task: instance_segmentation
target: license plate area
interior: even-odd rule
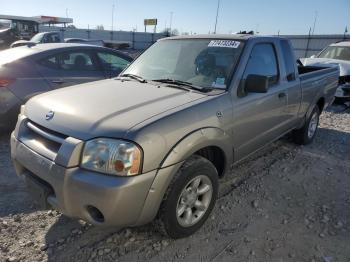
[[[48,196],[53,195],[54,195],[54,192],[51,186],[47,183],[39,178],[34,177],[30,172],[25,172],[24,176],[27,187],[28,190],[35,203],[38,208],[46,210],[46,209],[50,209],[50,205],[47,201]]]

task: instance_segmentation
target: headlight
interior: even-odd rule
[[[113,175],[124,176],[131,176],[139,174],[141,170],[142,153],[140,148],[136,145],[130,142],[119,140],[110,139],[104,138],[99,138],[86,142],[84,148],[81,163],[81,167],[90,170],[104,173]]]

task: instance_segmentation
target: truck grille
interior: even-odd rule
[[[28,121],[24,121],[22,126],[21,126],[18,139],[27,146],[33,150],[41,155],[46,157],[54,161],[60,148],[68,136],[64,135],[48,129],[33,122],[29,120]]]

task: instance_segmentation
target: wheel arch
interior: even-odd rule
[[[218,128],[212,127],[206,127],[195,131],[185,136],[170,150],[161,163],[160,168],[163,168],[183,161],[187,159],[192,155],[197,154],[202,156],[209,160],[216,167],[220,177],[224,175],[229,168],[231,163],[233,163],[233,149],[231,146],[231,137],[224,131]]]
[[[140,225],[151,222],[156,216],[165,193],[169,186],[174,176],[181,167],[186,159],[195,154],[201,155],[210,161],[210,154],[219,152],[220,156],[225,158],[223,162],[212,162],[217,169],[221,170],[218,177],[222,177],[229,169],[233,160],[233,149],[231,145],[231,139],[229,135],[221,129],[213,127],[206,127],[195,131],[182,138],[175,146],[171,148],[161,163],[158,171],[144,204],[144,206],[136,225]]]

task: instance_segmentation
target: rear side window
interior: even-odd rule
[[[98,69],[91,54],[89,52],[79,51],[74,51],[72,52],[59,53],[53,56],[50,56],[44,59],[39,62],[41,65],[52,69],[70,71],[94,71],[98,70]]]
[[[263,44],[258,44],[254,46],[251,53],[241,82],[238,91],[238,96],[241,97],[247,95],[244,89],[246,79],[248,75],[258,75],[267,76],[269,79],[269,86],[272,86],[277,83],[279,78],[279,74],[276,53],[274,48],[272,44],[268,43],[261,43]]]
[[[290,46],[286,40],[281,40],[281,46],[283,55],[287,81],[293,81],[296,79],[295,72],[295,63],[293,54],[291,49]]]

